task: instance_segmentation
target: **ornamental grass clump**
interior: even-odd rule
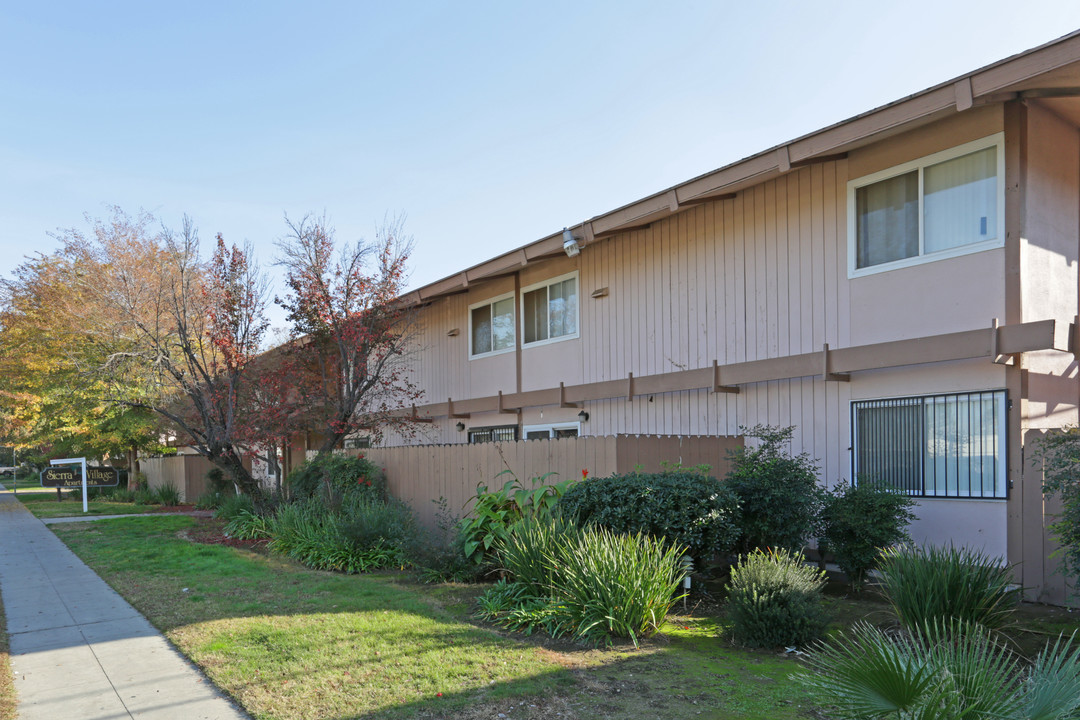
[[[756,550],[742,557],[738,565],[733,569],[728,587],[728,606],[735,640],[743,645],[754,647],[803,646],[819,638],[827,625],[827,616],[821,602],[825,579],[824,572],[806,564],[802,554],[781,550]]]
[[[328,509],[318,497],[281,506],[269,522],[270,549],[293,558],[314,569],[330,570],[352,574],[388,567],[407,565],[406,550],[415,533],[415,521],[408,507],[398,501],[381,502],[362,497],[346,497],[338,510]]]
[[[555,637],[565,635],[597,645],[613,638],[628,638],[637,646],[640,639],[656,634],[672,604],[682,596],[677,594],[684,574],[680,561],[683,549],[643,534],[625,535],[598,528],[577,529],[561,520],[551,518],[523,521],[512,526],[498,545],[498,557],[509,579],[491,588],[479,601],[481,617],[526,634],[540,628]]]
[[[953,618],[979,624],[992,629],[1002,628],[1009,623],[1021,597],[1021,588],[1013,584],[1011,568],[981,551],[964,548],[927,546],[923,547],[902,546],[884,551],[880,567],[883,577],[881,588],[900,622],[907,628],[918,628],[929,622]]]

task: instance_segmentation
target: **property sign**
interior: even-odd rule
[[[55,466],[44,469],[40,474],[40,482],[42,487],[59,488],[82,487],[82,472],[80,466]],[[119,484],[119,470],[111,467],[87,467],[87,487],[100,487],[115,486]]]

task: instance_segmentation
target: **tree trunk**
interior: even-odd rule
[[[262,507],[264,498],[261,486],[244,465],[241,459],[231,447],[208,456],[209,460],[219,467],[232,480],[242,493],[249,496],[257,507]]]

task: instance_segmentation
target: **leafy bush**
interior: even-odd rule
[[[1072,637],[1066,642],[1060,637],[1051,648],[1048,644],[1032,666],[1026,668],[1004,647],[997,643],[987,628],[953,619],[921,626],[912,633],[888,635],[866,623],[857,623],[850,633],[816,648],[806,656],[807,666],[793,677],[813,690],[823,705],[836,707],[844,718],[919,718],[927,720],[952,720],[960,718],[1009,718],[1017,720],[1067,720],[1075,717],[1080,705],[1080,649],[1069,650]]]
[[[154,495],[158,502],[163,505],[170,506],[180,505],[181,499],[180,491],[175,485],[170,482],[166,482],[154,490]]]
[[[332,507],[346,495],[359,494],[374,500],[384,500],[388,497],[385,478],[380,469],[362,454],[356,457],[335,453],[320,455],[304,463],[290,473],[285,481],[294,499],[307,499],[320,496]]]
[[[822,491],[817,487],[817,464],[806,454],[792,456],[787,450],[795,428],[778,428],[759,425],[753,428],[742,428],[744,436],[760,440],[756,446],[738,448],[727,452],[731,467],[725,481],[738,498],[741,512],[741,546],[744,551],[770,547],[798,550],[813,536],[815,522],[822,499]]]
[[[236,494],[234,484],[227,479],[221,468],[217,467],[212,467],[206,474],[207,486],[208,488],[205,494],[215,494],[221,497]]]
[[[1057,552],[1062,558],[1062,572],[1076,581],[1080,579],[1080,473],[1076,472],[1080,464],[1080,428],[1071,427],[1059,432],[1053,432],[1043,437],[1037,444],[1037,453],[1042,459],[1044,472],[1043,493],[1059,496],[1062,502],[1062,511],[1050,528],[1061,547]],[[1080,583],[1076,583],[1075,590],[1080,593]]]
[[[479,483],[470,515],[461,522],[460,529],[465,553],[475,564],[483,564],[494,550],[495,544],[506,536],[509,527],[524,518],[539,518],[550,517],[555,506],[575,480],[571,479],[552,485],[543,484],[552,473],[531,479],[531,488],[527,488],[507,469],[498,475],[509,474],[513,477],[498,490],[492,490],[484,483]]]
[[[588,524],[606,528],[616,533],[644,533],[667,540],[671,544],[689,547],[690,555],[700,559],[708,558],[714,552],[726,553],[733,549],[739,535],[739,501],[737,496],[721,482],[700,472],[677,469],[656,474],[636,473],[584,480],[570,487],[558,504],[558,510],[581,525]]]
[[[838,486],[826,494],[819,519],[820,525],[819,552],[833,556],[856,590],[861,589],[868,572],[876,566],[883,548],[909,540],[905,527],[915,518],[911,510],[915,502],[906,494],[868,483],[852,486],[845,483]]]
[[[269,522],[270,548],[295,559],[312,568],[350,573],[357,573],[393,566],[401,567],[407,563],[405,550],[412,540],[415,522],[407,506],[397,501],[381,502],[354,495],[336,512],[328,508],[317,497],[281,506]]]
[[[508,568],[514,566],[518,574],[510,573],[516,582],[497,585],[481,599],[481,611],[484,616],[509,628],[529,632],[538,627],[557,637],[564,634],[593,643],[600,643],[612,637],[630,638],[636,646],[639,639],[656,633],[674,601],[683,576],[680,560],[684,548],[669,546],[664,540],[644,535],[620,535],[603,528],[587,528],[578,532],[560,533],[566,527],[553,518],[525,520],[511,527],[509,538],[500,542]]]
[[[996,559],[980,551],[951,547],[921,547],[901,546],[883,552],[880,569],[883,575],[882,589],[901,623],[909,629],[920,628],[931,622],[953,618],[997,629],[1007,624],[1020,600],[1021,588],[1013,585],[1011,567],[999,565]]]
[[[729,612],[736,641],[751,647],[804,646],[821,636],[827,623],[827,618],[821,603],[821,592],[825,584],[824,572],[805,564],[801,554],[781,549],[774,551],[756,550],[741,558],[740,563],[733,569],[728,587]]]

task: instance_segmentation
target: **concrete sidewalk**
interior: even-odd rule
[[[20,720],[120,720],[133,717],[148,720],[242,720],[247,717],[225,698],[138,613],[82,562],[64,544],[9,493],[0,493],[0,589],[6,615]]]

